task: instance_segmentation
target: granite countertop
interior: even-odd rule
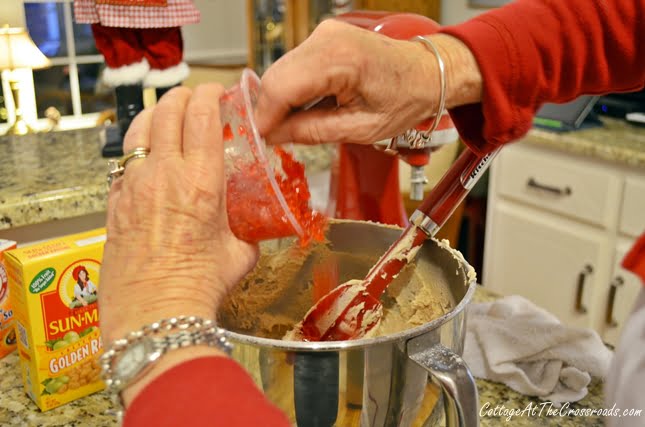
[[[0,230],[106,211],[106,184],[107,160],[101,157],[99,148],[100,128],[86,129],[21,136],[0,136]],[[603,118],[604,127],[565,133],[557,133],[534,129],[523,139],[530,143],[553,147],[561,150],[600,158],[633,166],[645,167],[645,128],[638,128],[623,121]],[[305,163],[309,174],[328,168],[333,154],[333,146],[303,146],[293,145],[293,149],[297,158]]]
[[[0,230],[90,214],[104,212],[107,205],[107,188],[106,184],[107,160],[100,155],[100,128],[86,129],[19,136],[0,136]],[[311,147],[307,146],[293,146],[295,157],[306,164],[308,173],[323,170],[330,165],[332,151],[330,146]]]
[[[22,136],[0,136],[0,230],[105,211],[107,191],[106,180],[107,162],[100,154],[99,128],[37,134]]]
[[[117,424],[112,416],[105,413],[113,408],[106,392],[99,392],[46,412],[42,413],[23,391],[22,381],[18,366],[18,357],[16,351],[0,361],[0,426],[89,426],[93,427],[116,426]],[[563,427],[586,426],[603,426],[602,418],[598,416],[589,417],[531,416],[518,416],[513,418],[511,423],[506,421],[506,416],[482,416],[480,423],[482,427],[492,427],[507,424],[520,427],[525,426],[552,426]],[[502,384],[477,379],[481,409],[482,405],[489,405],[491,410],[496,407],[517,410],[523,410],[531,404],[534,406],[543,403],[538,399],[520,395]],[[603,403],[602,382],[595,379],[589,389],[589,394],[581,401],[571,404],[571,409],[600,409],[604,407]],[[493,300],[498,297],[481,287],[475,293],[474,301],[488,301]]]
[[[566,132],[556,132],[534,128],[521,140],[533,144],[551,147],[562,151],[601,159],[636,167],[645,167],[645,127],[640,127],[630,124],[623,120],[601,117],[603,127],[593,127],[588,129]]]

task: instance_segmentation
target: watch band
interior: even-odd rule
[[[121,396],[122,390],[145,374],[166,352],[185,347],[197,345],[206,345],[216,347],[230,355],[233,346],[225,339],[222,328],[217,327],[213,321],[193,316],[180,316],[162,320],[145,326],[141,329],[130,333],[124,338],[114,341],[101,357],[101,365],[103,373],[103,378],[108,392],[112,394],[112,400],[115,406],[115,414],[120,424],[123,417],[123,402]],[[133,354],[133,361],[123,357],[128,354]]]

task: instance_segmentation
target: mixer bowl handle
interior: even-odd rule
[[[408,357],[429,372],[432,377],[440,384],[443,392],[447,427],[479,427],[478,406],[478,395],[475,382],[464,360],[456,353],[440,344],[436,344],[424,349],[411,347]]]

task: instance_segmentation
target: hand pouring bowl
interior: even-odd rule
[[[476,285],[472,268],[450,249],[430,238],[421,248],[411,267],[417,277],[432,277],[432,281],[421,280],[422,286],[431,286],[438,281],[452,302],[451,309],[444,314],[424,324],[387,335],[348,341],[298,342],[257,336],[242,327],[243,319],[235,316],[222,316],[220,323],[234,347],[233,358],[243,365],[267,397],[287,414],[293,424],[300,427],[363,426],[440,426],[443,418],[448,426],[478,426],[478,399],[475,383],[461,356],[465,334],[465,308],[472,298]],[[335,220],[331,223],[328,232],[329,247],[339,261],[340,282],[363,276],[377,260],[401,234],[401,229],[367,222]],[[315,261],[309,256],[281,288],[284,293],[273,306],[262,309],[268,312],[290,304],[291,296],[304,292],[310,292],[312,271]],[[263,250],[270,251],[278,247],[292,244],[287,240],[263,242]],[[300,319],[310,306],[298,307]],[[360,262],[353,258],[349,261],[348,254],[361,254]],[[243,292],[254,292],[251,286]]]

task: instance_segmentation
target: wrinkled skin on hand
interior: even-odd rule
[[[116,180],[111,189],[108,201],[107,234],[99,294],[101,328],[106,344],[146,324],[177,315],[195,315],[214,319],[217,306],[223,297],[254,265],[257,259],[257,248],[237,239],[229,229],[226,208],[222,131],[219,115],[219,98],[224,90],[220,85],[208,84],[195,89],[177,88],[165,94],[155,107],[147,109],[137,116],[129,129],[124,142],[124,153],[138,147],[150,147],[149,157],[128,162],[124,176]]]
[[[321,23],[307,40],[281,58],[267,70],[262,79],[262,89],[256,108],[256,117],[259,129],[269,143],[293,142],[310,144],[332,142],[371,143],[397,135],[436,113],[439,83],[436,59],[419,43],[397,40],[335,20],[328,20]],[[336,103],[325,102],[314,108],[304,111],[299,108],[322,97],[335,97]]]

